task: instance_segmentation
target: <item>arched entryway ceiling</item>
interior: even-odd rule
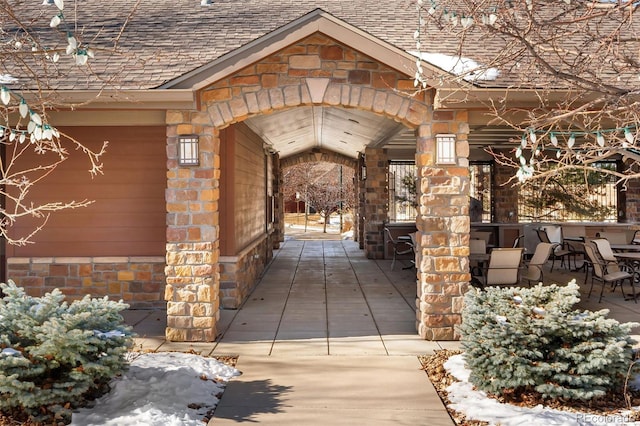
[[[398,149],[412,149],[415,153],[415,137],[412,130],[394,120],[361,110],[318,106],[305,106],[282,111],[272,114],[255,116],[246,120],[246,124],[279,154],[282,159],[307,151],[320,149],[331,151],[352,158],[357,158],[359,152],[363,152],[365,147],[384,147]]]

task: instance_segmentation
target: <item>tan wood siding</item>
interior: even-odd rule
[[[219,215],[220,219],[220,251],[221,255],[234,255],[236,252],[235,235],[234,214],[234,192],[233,187],[234,177],[234,158],[235,148],[234,141],[235,127],[231,126],[220,131],[221,172],[220,173],[220,211]]]
[[[43,230],[33,237],[35,243],[24,247],[9,247],[9,256],[153,256],[164,255],[166,236],[166,205],[165,201],[166,173],[166,129],[162,126],[145,127],[81,127],[65,128],[60,130],[89,145],[97,148],[105,140],[109,142],[107,153],[103,156],[104,174],[92,178],[87,171],[89,166],[86,158],[80,152],[70,151],[71,155],[58,169],[35,187],[29,198],[35,202],[48,202],[93,199],[93,204],[84,208],[54,213]],[[20,220],[12,230],[13,235],[25,235],[36,222],[31,219]]]
[[[265,157],[261,140],[243,124],[237,126],[236,141],[235,182],[234,186],[235,192],[235,223],[237,247],[243,248],[265,232],[266,192],[265,165]]]
[[[265,234],[266,220],[266,173],[265,156],[261,139],[256,135],[244,124],[238,124],[221,132],[221,143],[222,165],[221,180],[221,255],[235,255],[261,235]]]

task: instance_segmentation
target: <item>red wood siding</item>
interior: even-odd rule
[[[165,254],[166,216],[165,192],[166,182],[166,129],[162,126],[147,127],[82,127],[64,128],[60,130],[89,145],[98,146],[105,140],[109,142],[107,153],[103,156],[104,174],[92,178],[87,171],[89,167],[88,161],[80,152],[72,151],[70,157],[53,173],[35,187],[30,196],[35,203],[88,199],[96,201],[88,207],[54,213],[45,227],[33,239],[35,243],[22,247],[8,247],[8,256],[156,256]],[[30,230],[35,222],[31,219],[20,220],[12,230],[13,235],[23,235]],[[36,156],[29,161],[39,161]]]

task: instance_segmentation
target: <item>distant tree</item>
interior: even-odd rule
[[[403,176],[401,180],[401,184],[404,190],[403,193],[406,195],[400,195],[396,196],[396,199],[402,202],[410,204],[414,208],[418,206],[416,194],[417,196],[416,176],[412,174]]]
[[[355,203],[355,195],[353,183],[354,172],[351,168],[324,162],[316,162],[296,165],[284,169],[284,176],[283,193],[285,201],[290,200],[302,199],[308,207],[315,209],[323,217],[323,232],[326,232],[326,227],[332,213],[338,211],[344,212],[350,209]],[[340,175],[342,167],[342,176]]]
[[[604,221],[616,216],[616,208],[612,205],[605,205],[599,200],[603,197],[607,199],[607,191],[616,191],[610,175],[604,173],[590,172],[585,173],[574,170],[566,170],[550,177],[543,182],[534,179],[526,184],[527,196],[520,198],[524,206],[524,213],[519,217],[535,221],[552,221],[562,217],[581,220],[586,219],[596,221]]]

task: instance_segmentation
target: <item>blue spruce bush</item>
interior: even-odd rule
[[[632,345],[636,343],[629,335],[631,328],[640,325],[636,323],[621,324],[615,320],[606,318],[608,309],[595,312],[574,310],[573,306],[579,301],[579,290],[575,280],[564,286],[538,286],[531,288],[505,288],[491,287],[483,291],[473,289],[465,295],[465,305],[459,330],[466,363],[471,372],[469,380],[478,388],[494,395],[516,395],[533,391],[548,399],[563,398],[577,400],[588,400],[605,395],[610,390],[622,389],[625,377],[633,360]]]
[[[4,297],[0,302],[0,412],[7,414],[19,413],[28,415],[32,421],[57,421],[70,422],[72,409],[81,404],[85,397],[93,392],[103,390],[111,379],[122,372],[126,366],[125,354],[132,347],[133,339],[130,327],[124,325],[120,312],[128,307],[125,303],[87,297],[68,304],[63,294],[57,289],[41,298],[30,297],[10,280],[8,284],[0,284]]]

